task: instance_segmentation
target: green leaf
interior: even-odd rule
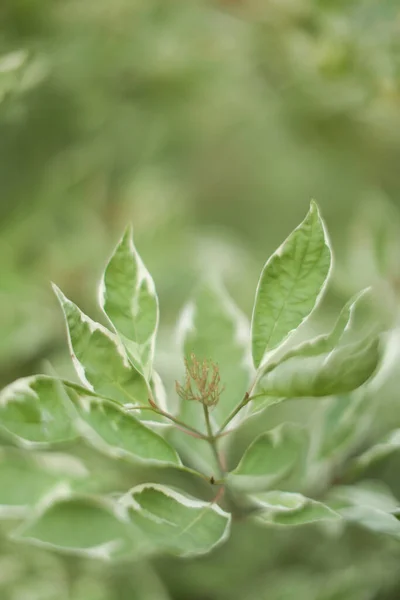
[[[285,423],[273,429],[260,435],[249,446],[235,470],[229,474],[228,479],[235,487],[245,490],[259,490],[268,489],[272,484],[288,475],[301,460],[304,455],[307,439],[305,430],[297,425]]]
[[[87,477],[87,471],[80,461],[68,455],[49,453],[42,454],[2,448],[0,452],[0,518],[9,518],[25,516],[43,497],[58,490],[69,490],[69,482]]]
[[[360,394],[352,394],[338,395],[330,397],[325,405],[321,425],[319,449],[318,450],[318,458],[331,460],[334,455],[336,460],[340,460],[340,456],[344,457],[351,453],[352,449],[356,449],[369,427],[373,418],[373,414],[368,405],[369,401],[369,396],[362,393]]]
[[[124,348],[118,338],[104,327],[90,319],[72,302],[66,298],[58,288],[53,287],[63,309],[67,325],[72,358],[77,372],[82,382],[97,393],[111,398],[121,403],[142,403],[147,402],[148,396],[147,386],[142,374],[135,369],[130,362]]]
[[[400,523],[397,517],[391,514],[371,506],[361,505],[349,506],[340,510],[340,514],[345,520],[359,525],[376,533],[381,533],[399,538],[400,538]]]
[[[89,496],[76,495],[69,497],[50,500],[30,520],[15,531],[13,537],[20,541],[28,542],[54,550],[59,550],[69,553],[104,559],[108,559],[133,553],[139,554],[148,548],[148,544],[139,534],[127,519],[119,505],[110,501]]]
[[[302,343],[285,353],[279,360],[265,364],[259,371],[259,378],[262,381],[256,387],[254,394],[256,399],[251,403],[250,412],[253,414],[263,409],[284,399],[284,397],[263,394],[262,378],[265,377],[272,371],[282,362],[292,358],[303,358],[312,357],[320,355],[325,358],[337,346],[353,336],[353,322],[356,311],[361,301],[369,290],[369,288],[364,290],[348,301],[341,311],[332,331]]]
[[[218,403],[212,412],[212,418],[217,425],[221,425],[224,420],[242,399],[249,385],[252,370],[250,352],[249,325],[246,318],[235,305],[222,286],[216,283],[210,283],[201,285],[196,293],[194,301],[188,304],[183,312],[179,328],[185,357],[189,359],[193,353],[199,361],[209,360],[218,365],[222,384],[224,388]],[[199,422],[196,415],[193,420],[198,421],[192,426],[198,426]]]
[[[260,524],[268,524],[292,526],[309,524],[320,521],[325,521],[338,520],[340,515],[327,506],[320,502],[308,498],[298,493],[285,492],[279,491],[271,491],[251,497],[258,504],[259,510],[255,518]]]
[[[370,448],[355,460],[355,468],[366,468],[375,462],[387,457],[396,452],[400,452],[400,429],[396,429],[391,432],[379,443]]]
[[[79,392],[71,388],[67,392],[79,416],[75,425],[85,438],[95,447],[111,456],[132,458],[155,462],[180,464],[179,458],[175,450],[159,435],[147,427],[131,414],[126,413],[124,409],[111,401]]]
[[[226,513],[216,505],[202,502],[180,494],[164,486],[153,484],[145,484],[134,488],[120,500],[128,509],[131,520],[148,538],[158,550],[181,556],[189,556],[206,553],[226,539],[229,533],[230,525],[230,515]]]
[[[290,353],[289,359],[285,357],[265,374],[258,386],[258,390],[267,396],[288,397],[320,397],[347,393],[363,385],[373,374],[377,368],[380,357],[379,339],[375,336],[350,344],[341,346],[330,352],[314,356]]]
[[[76,434],[69,418],[67,409],[59,381],[47,376],[34,376],[17,380],[0,392],[0,424],[8,431],[22,440],[38,443],[53,443],[74,439]]]
[[[357,524],[376,533],[382,533],[400,538],[400,524],[397,517],[393,513],[397,512],[398,508],[398,502],[388,487],[378,481],[374,482],[367,481],[351,486],[339,486],[332,489],[329,498],[329,503],[346,521]]]
[[[306,218],[291,234],[267,262],[262,272],[257,289],[252,321],[252,350],[254,365],[258,368],[267,353],[279,346],[309,316],[319,301],[329,276],[331,265],[331,253],[324,225],[315,202],[312,202]]]
[[[367,506],[381,510],[385,512],[393,512],[397,510],[399,505],[398,501],[388,486],[379,481],[364,481],[353,485],[343,486],[335,486],[330,493],[329,497],[332,507],[339,511],[350,506]]]
[[[367,288],[348,301],[342,309],[334,326],[331,332],[324,334],[300,344],[291,350],[284,354],[283,358],[276,363],[266,366],[263,373],[266,373],[273,369],[275,365],[292,357],[311,357],[329,353],[349,337],[351,338],[354,318],[357,308],[369,289]]]
[[[100,295],[100,302],[105,313],[123,342],[134,365],[149,379],[152,367],[159,316],[159,310],[158,301],[153,280],[148,272],[135,248],[133,241],[132,228],[129,227],[119,243],[105,270]]]

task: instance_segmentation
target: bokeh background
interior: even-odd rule
[[[43,372],[72,376],[61,315],[48,283],[53,280],[86,312],[99,319],[95,289],[104,264],[127,223],[133,222],[136,244],[154,278],[160,297],[162,316],[158,365],[164,376],[171,379],[170,339],[178,314],[198,278],[211,273],[220,275],[238,304],[250,316],[259,271],[268,256],[305,215],[310,198],[317,199],[330,232],[335,256],[335,273],[314,329],[331,322],[339,307],[353,294],[369,284],[380,290],[371,316],[391,328],[397,321],[397,295],[400,284],[400,7],[396,0],[66,0],[0,0],[0,387],[22,376]],[[206,558],[183,562],[161,557],[151,564],[105,566],[66,559],[37,549],[22,548],[0,537],[0,597],[5,600],[80,600],[249,599],[287,600],[394,599],[400,597],[399,541],[353,528],[327,539],[319,530],[257,531],[242,523],[234,530],[231,542]],[[400,424],[399,378],[394,367],[381,393],[370,436],[372,440]],[[394,455],[368,476],[382,481],[399,498],[400,461]],[[295,411],[310,410],[305,404],[298,404]]]

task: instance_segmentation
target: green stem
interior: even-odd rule
[[[252,398],[247,392],[246,393],[243,399],[229,415],[221,426],[216,435],[216,437],[218,437],[222,434],[224,430],[233,419],[240,411]]]
[[[208,439],[208,437],[201,433],[201,432],[180,420],[169,413],[159,408],[150,397],[149,399],[149,406],[144,405],[139,405],[130,407],[128,411],[135,410],[149,410],[164,417],[168,419],[177,425],[181,429],[185,432],[196,437],[200,439]]]
[[[212,429],[208,407],[203,403],[203,408],[206,426],[208,437],[207,435],[207,439],[209,443],[216,461],[218,467],[219,473],[219,477],[223,480],[225,476],[225,470],[222,464],[222,462],[218,451],[216,437],[215,437]]]

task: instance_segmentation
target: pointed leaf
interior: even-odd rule
[[[183,312],[179,329],[183,344],[184,354],[188,359],[193,353],[199,361],[209,360],[218,365],[222,384],[224,388],[217,406],[212,410],[212,417],[216,424],[220,425],[234,408],[242,399],[249,385],[251,372],[249,325],[246,318],[235,305],[221,285],[215,283],[204,284],[198,289],[194,301],[187,305]]]
[[[158,301],[153,280],[147,270],[134,246],[131,227],[129,227],[119,243],[106,268],[101,288],[100,299],[102,307],[124,344],[134,365],[149,379],[151,371],[159,318],[159,312]]]
[[[257,513],[256,519],[259,523],[291,526],[302,525],[322,521],[338,520],[340,515],[327,506],[320,502],[307,498],[301,494],[288,492],[276,491],[271,491],[251,497],[256,501],[261,512]]]
[[[117,337],[101,325],[93,321],[88,317],[72,302],[66,298],[55,285],[54,288],[64,312],[68,330],[71,352],[76,370],[83,383],[96,392],[101,395],[107,396],[121,403],[140,403],[147,402],[148,396],[146,383],[143,377],[132,365],[129,361],[125,350]]]
[[[14,533],[14,537],[18,540],[74,554],[97,558],[108,559],[133,552],[137,554],[148,545],[139,536],[118,506],[108,501],[88,496],[73,496],[65,498],[50,500],[32,519],[25,523]]]
[[[252,349],[254,365],[258,368],[263,361],[265,354],[275,349],[309,316],[319,301],[329,276],[331,265],[331,253],[324,225],[315,202],[312,202],[306,218],[292,233],[267,262],[262,272],[257,289],[252,321]]]
[[[320,397],[347,393],[361,386],[371,377],[377,368],[380,357],[379,341],[377,336],[358,342],[339,347],[329,353],[313,356],[293,355],[283,359],[263,377],[259,385],[259,390],[267,396],[290,397]]]
[[[230,473],[229,480],[236,488],[258,490],[267,489],[274,483],[289,474],[300,461],[304,453],[307,439],[305,431],[297,425],[286,423],[257,437],[248,448],[235,470]]]
[[[91,444],[107,454],[155,462],[180,464],[179,458],[175,450],[159,435],[147,427],[132,415],[125,412],[123,408],[114,403],[107,400],[70,389],[68,389],[69,396],[78,414],[78,420],[76,426]]]
[[[34,376],[18,380],[4,389],[0,393],[0,425],[12,434],[23,440],[39,443],[54,443],[76,438],[76,433],[69,418],[59,381],[47,376]]]
[[[202,502],[182,495],[164,486],[153,484],[146,484],[132,489],[121,501],[128,509],[131,520],[151,541],[159,551],[164,551],[180,556],[190,556],[208,552],[226,539],[229,533],[230,521],[230,515],[226,513],[216,505]]]
[[[327,334],[321,335],[313,339],[300,344],[288,352],[284,354],[282,360],[286,360],[292,357],[311,357],[329,353],[342,343],[344,338],[351,333],[355,313],[362,298],[364,298],[369,289],[365,289],[348,301],[342,309],[334,326],[331,332]],[[270,365],[266,367],[265,372],[272,370],[274,365]]]

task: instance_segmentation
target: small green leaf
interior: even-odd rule
[[[229,474],[229,480],[236,488],[258,490],[268,489],[272,484],[288,475],[301,460],[306,446],[307,438],[305,430],[295,424],[285,423],[276,428],[258,436],[248,448],[235,470]]]
[[[132,415],[125,412],[123,408],[108,400],[78,392],[73,389],[68,389],[69,396],[79,416],[76,426],[85,438],[94,446],[107,454],[114,456],[119,456],[150,461],[177,464],[181,463],[175,450],[163,438],[143,424]]]
[[[47,376],[34,376],[17,380],[0,392],[0,425],[12,434],[23,440],[39,443],[54,443],[74,439],[76,434],[70,421],[59,381]]]
[[[128,521],[119,505],[106,500],[89,496],[76,496],[51,500],[31,519],[20,527],[14,534],[15,539],[56,550],[60,550],[69,553],[108,560],[108,559],[129,554],[133,552],[139,555],[148,545]]]
[[[43,497],[58,490],[65,490],[69,488],[69,482],[87,477],[87,472],[85,468],[78,460],[67,455],[48,453],[42,454],[2,448],[0,452],[0,518],[9,518],[25,516]]]
[[[362,298],[364,298],[369,289],[365,289],[354,297],[345,305],[341,311],[334,327],[331,332],[319,336],[311,340],[302,343],[287,352],[277,361],[265,364],[259,371],[259,377],[261,383],[256,386],[254,401],[251,403],[250,412],[254,414],[273,404],[285,399],[281,396],[263,394],[262,378],[266,376],[278,366],[282,362],[292,358],[304,358],[315,357],[320,355],[325,358],[337,346],[353,336],[353,322],[356,311]],[[345,408],[348,409],[348,401]]]
[[[331,332],[319,336],[311,340],[302,343],[286,353],[284,355],[282,360],[286,360],[292,357],[311,357],[330,353],[346,339],[351,336],[354,317],[358,306],[362,298],[364,298],[369,289],[367,288],[348,301],[342,309],[334,326]],[[274,368],[273,364],[267,365],[264,371],[266,373]]]
[[[321,521],[339,520],[340,515],[327,506],[320,502],[308,498],[300,494],[296,493],[277,491],[271,491],[251,497],[258,504],[259,510],[255,518],[258,522],[264,524],[285,525],[290,526],[303,525]]]
[[[329,503],[346,521],[357,524],[376,533],[381,533],[400,538],[400,523],[397,517],[392,514],[397,512],[398,508],[398,502],[389,488],[379,481],[373,482],[366,481],[352,486],[339,486],[332,489],[329,498]]]
[[[53,287],[63,309],[67,325],[72,356],[77,373],[83,383],[96,392],[101,395],[107,396],[121,403],[142,403],[147,402],[148,396],[147,386],[143,377],[132,365],[128,359],[126,352],[117,337],[101,325],[93,321],[88,317],[72,302],[66,298],[58,288]]]
[[[330,493],[329,497],[332,507],[340,511],[341,508],[346,508],[349,506],[367,506],[387,512],[393,512],[397,510],[399,505],[398,501],[388,486],[379,481],[364,481],[353,485],[343,486],[335,486]]]
[[[306,218],[291,234],[267,262],[262,272],[257,289],[252,321],[252,350],[254,365],[258,368],[263,361],[265,355],[281,344],[309,316],[319,301],[329,276],[331,265],[331,253],[324,225],[315,202],[312,202]]]
[[[380,533],[400,538],[400,523],[397,517],[391,514],[371,506],[361,505],[356,506],[354,505],[341,509],[340,514],[345,520],[359,525],[376,533]]]
[[[158,301],[153,280],[143,263],[133,243],[132,228],[129,227],[119,243],[105,270],[100,296],[100,302],[105,313],[123,342],[134,365],[149,379],[152,367],[159,316],[159,310]]]
[[[198,361],[210,360],[218,366],[222,384],[224,388],[218,403],[212,411],[212,416],[216,425],[220,425],[242,399],[250,383],[251,368],[249,325],[246,318],[235,305],[222,286],[216,283],[201,285],[197,291],[194,301],[188,304],[183,312],[179,327],[179,331],[183,344],[184,355],[188,360],[193,353]]]
[[[368,467],[372,464],[395,453],[400,451],[400,429],[396,429],[391,432],[379,443],[370,448],[358,457],[355,461],[355,467],[363,469]]]
[[[157,550],[166,552],[181,556],[189,556],[206,553],[226,539],[229,533],[230,523],[230,516],[214,504],[205,503],[182,495],[164,486],[153,484],[144,484],[133,489],[120,500],[128,508],[130,517],[135,526],[143,532],[154,545]]]
[[[260,382],[258,388],[260,392],[268,396],[287,397],[320,397],[347,393],[363,385],[374,373],[378,365],[380,357],[379,340],[376,336],[354,343],[341,346],[330,352],[323,354],[305,356],[300,351],[298,355],[293,353],[288,358],[284,357],[281,361],[269,369]]]

